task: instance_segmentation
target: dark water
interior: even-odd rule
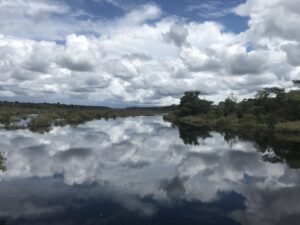
[[[267,139],[262,136],[252,139],[247,136],[238,136],[226,133],[222,134],[204,129],[194,129],[187,127],[176,128],[165,122],[159,117],[139,117],[133,118],[90,122],[76,128],[72,127],[55,128],[49,133],[42,135],[25,130],[11,131],[0,130],[0,148],[6,158],[7,172],[0,172],[0,224],[60,225],[77,224],[83,225],[98,224],[137,225],[173,224],[234,225],[240,224],[247,225],[253,224],[266,225],[298,225],[300,220],[300,172],[297,168],[300,157],[297,152],[298,143],[277,142],[274,138]]]

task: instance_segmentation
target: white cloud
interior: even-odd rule
[[[64,52],[57,56],[59,59],[58,64],[65,68],[66,68],[72,71],[83,71],[81,72],[89,71],[93,71],[96,66],[97,62],[101,60],[101,50],[98,46],[93,40],[89,40],[84,36],[69,35],[66,40],[66,44]]]
[[[229,65],[231,73],[235,75],[254,74],[258,74],[262,73],[265,69],[267,69],[268,52],[257,52],[253,51],[253,52],[246,53],[242,53],[230,56]]]
[[[195,3],[195,2],[187,6],[186,9],[187,12],[197,12],[198,16],[204,18],[209,19],[213,18],[217,18],[222,17],[228,14],[232,13],[232,7],[233,7],[231,2],[227,2],[224,4],[223,5],[221,1],[209,1],[205,2],[200,2]]]
[[[284,45],[283,44],[282,49],[286,52],[289,63],[294,66],[300,66],[300,42],[297,44],[290,44]]]
[[[46,13],[48,14],[52,13],[57,14],[61,14],[65,13],[70,9],[66,5],[60,4],[57,2],[55,2],[47,0],[37,1],[39,0],[31,0],[27,1],[21,0],[17,0],[13,1],[9,0],[1,0],[0,5],[0,9],[7,12],[8,13],[14,13],[18,15],[35,16],[42,15]]]
[[[157,19],[161,16],[162,12],[160,8],[157,6],[153,4],[147,4],[140,7],[129,12],[122,20],[124,23],[133,24],[139,24],[145,22],[149,20],[153,20]]]
[[[250,17],[248,30],[239,34],[231,33],[220,24],[213,22],[190,22],[174,16],[166,16],[156,4],[148,4],[131,8],[123,17],[106,21],[94,19],[90,20],[78,19],[72,9],[64,4],[45,0],[39,1],[31,0],[28,10],[23,7],[24,1],[0,1],[0,15],[8,18],[0,20],[0,64],[2,95],[10,99],[27,98],[31,96],[56,102],[63,99],[68,102],[79,102],[96,103],[101,101],[112,102],[125,102],[130,104],[170,104],[178,102],[178,98],[184,91],[197,89],[209,94],[208,99],[217,101],[225,98],[228,93],[253,95],[261,87],[269,85],[286,86],[288,82],[298,74],[299,58],[297,52],[299,43],[298,26],[299,7],[291,1],[261,1],[249,0],[234,10],[239,14]],[[54,15],[62,15],[60,19]],[[249,42],[253,49],[249,50]],[[13,24],[9,26],[4,23]]]
[[[169,32],[165,35],[167,41],[175,42],[174,43],[175,45],[180,46],[184,43],[188,35],[188,31],[185,27],[178,25],[172,25],[170,28]]]
[[[296,0],[247,0],[246,2],[235,9],[236,13],[243,16],[250,16],[249,24],[250,28],[248,32],[258,40],[263,37],[271,39],[275,39],[279,38],[285,40],[289,40],[300,41],[300,30],[296,28],[300,26],[300,11],[299,2]]]

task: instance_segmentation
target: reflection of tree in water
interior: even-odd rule
[[[232,142],[236,137],[236,135],[232,133],[228,132],[221,133],[223,136],[225,141],[228,143]]]
[[[177,125],[177,126],[179,130],[179,135],[182,140],[183,140],[184,144],[197,145],[199,145],[199,143],[198,139],[200,138],[204,140],[205,139],[211,137],[210,132],[211,130],[205,127],[195,127],[187,125]]]
[[[165,180],[161,182],[160,187],[160,188],[164,190],[169,198],[169,199],[176,200],[182,198],[185,193],[184,180],[178,177],[175,177],[171,180]]]
[[[224,138],[228,143],[232,140],[237,137],[241,140],[248,141],[252,142],[259,151],[263,153],[262,160],[272,163],[286,162],[290,168],[300,168],[300,139],[299,135],[287,134],[278,134],[270,132],[263,132],[259,130],[241,130],[238,132],[227,131],[225,132],[223,131]]]
[[[263,153],[262,160],[272,163],[280,163],[284,162],[291,168],[300,168],[300,136],[296,134],[282,134],[260,131],[262,130],[252,129],[247,130],[243,129],[238,131],[216,130],[222,134],[226,142],[231,145],[238,138],[239,140],[252,142],[258,150]],[[184,144],[199,145],[199,138],[204,139],[211,137],[210,132],[213,130],[206,127],[196,127],[188,125],[180,124],[175,124],[176,128],[178,126],[180,138],[183,140]]]
[[[4,157],[2,152],[0,152],[0,171],[6,171],[6,165],[5,167],[6,158]]]
[[[6,225],[7,223],[5,219],[4,218],[0,218],[0,225]]]

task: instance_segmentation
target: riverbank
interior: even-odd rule
[[[55,126],[61,126],[70,125],[75,126],[92,120],[109,119],[114,119],[118,117],[151,116],[171,112],[174,106],[158,107],[134,107],[118,109],[100,106],[88,106],[70,105],[54,104],[42,103],[38,104],[30,103],[6,102],[0,102],[0,128],[13,130],[14,129],[29,129],[32,131],[41,133],[49,131]]]
[[[271,163],[284,162],[288,164],[292,168],[300,168],[300,153],[299,149],[300,143],[300,135],[296,132],[279,132],[269,129],[264,126],[239,125],[237,126],[229,126],[212,125],[212,121],[210,124],[201,122],[202,123],[191,123],[191,121],[186,118],[181,122],[178,120],[172,122],[172,126],[179,128],[179,135],[185,144],[194,145],[198,145],[205,144],[205,140],[214,134],[217,133],[221,134],[227,142],[233,144],[239,141],[245,141],[253,144],[263,155],[263,160]],[[165,116],[164,120],[170,119]],[[198,122],[200,121],[198,117]]]
[[[226,129],[227,130],[234,131],[238,132],[242,130],[259,130],[262,132],[273,132],[291,134],[300,134],[300,121],[286,121],[275,123],[263,123],[254,118],[253,116],[249,115],[242,118],[239,118],[236,116],[231,115],[227,117],[213,117],[202,115],[204,116],[192,116],[178,117],[171,113],[163,116],[164,120],[177,124],[176,123],[184,124],[197,127],[207,127],[211,129],[218,130]]]

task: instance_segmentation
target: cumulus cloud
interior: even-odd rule
[[[24,63],[23,67],[28,70],[33,72],[37,72],[41,73],[46,74],[50,68],[51,64],[54,60],[56,57],[55,49],[56,47],[54,43],[48,42],[39,42],[34,45],[25,60]]]
[[[216,57],[212,54],[211,54],[206,51],[202,51],[194,47],[186,47],[188,48],[183,48],[181,52],[180,53],[180,57],[185,64],[186,64],[190,71],[195,72],[204,71],[206,70],[215,72],[219,70],[218,69],[222,67],[222,63],[220,58]]]
[[[269,38],[279,38],[285,40],[289,40],[300,41],[300,34],[299,29],[295,29],[300,25],[299,17],[300,19],[300,11],[299,4],[294,0],[269,0],[271,1],[263,0],[264,1],[256,0],[248,0],[243,4],[242,4],[235,9],[236,13],[243,16],[250,16],[249,25],[249,32],[259,40],[262,36]]]
[[[267,57],[268,57],[266,52],[249,52],[251,53],[237,54],[230,57],[230,63],[229,65],[231,73],[235,75],[254,74],[259,74],[265,70],[267,65]]]
[[[97,61],[99,60],[100,62],[101,54],[101,49],[95,44],[93,40],[89,40],[84,36],[71,35],[67,37],[65,48],[63,52],[59,55],[57,56],[60,58],[58,62],[61,66],[66,68],[72,71],[79,71],[83,72],[88,71],[92,71],[96,65]]]
[[[169,32],[165,35],[167,41],[175,42],[174,43],[175,45],[180,46],[184,43],[188,35],[188,31],[185,27],[178,25],[172,25],[170,28]]]
[[[161,16],[162,12],[160,8],[157,5],[153,4],[148,4],[140,6],[140,7],[129,12],[122,20],[125,24],[138,24],[142,23],[146,21],[158,19]]]
[[[286,52],[288,60],[289,63],[294,66],[300,66],[300,43],[296,44],[289,44],[282,46],[282,49]]]
[[[124,102],[128,104],[169,104],[178,103],[178,98],[184,91],[197,89],[209,94],[208,99],[218,101],[224,99],[228,93],[253,95],[258,89],[269,84],[285,87],[292,78],[297,78],[299,62],[299,28],[299,7],[292,1],[268,1],[248,0],[233,10],[239,15],[249,17],[249,28],[239,34],[232,33],[220,23],[209,21],[189,21],[165,14],[161,8],[154,3],[134,6],[124,9],[124,16],[110,20],[104,20],[97,18],[89,18],[86,12],[79,12],[63,2],[56,2],[45,0],[38,1],[34,0],[30,1],[28,7],[24,7],[25,1],[0,1],[0,84],[2,97],[10,99],[25,99],[29,101],[33,96],[55,102],[60,100],[73,103]],[[113,2],[119,5],[119,0]],[[255,81],[251,82],[251,75]]]

